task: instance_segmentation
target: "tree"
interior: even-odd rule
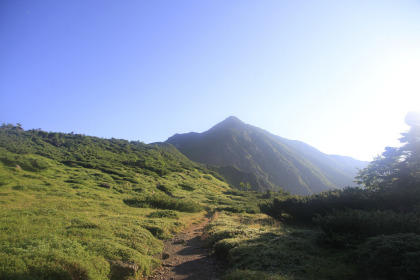
[[[420,185],[420,113],[416,112],[409,112],[405,119],[406,123],[410,126],[410,130],[407,132],[402,134],[400,141],[403,145],[397,148],[390,147],[386,147],[384,152],[370,163],[368,167],[360,171],[356,178],[358,184],[363,184],[366,188],[374,190],[387,188],[390,187],[408,187]]]

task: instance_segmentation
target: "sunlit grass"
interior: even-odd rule
[[[127,199],[167,195],[156,188],[157,184],[169,186],[174,190],[171,195],[180,199],[187,198],[198,202],[203,201],[206,195],[211,193],[221,195],[227,188],[226,184],[216,180],[206,180],[199,172],[175,173],[167,177],[160,177],[137,175],[138,184],[128,181],[115,180],[108,174],[97,170],[66,166],[48,159],[44,159],[51,168],[37,172],[30,171],[0,162],[0,274],[3,279],[69,279],[75,277],[79,279],[108,279],[113,272],[113,261],[119,261],[138,266],[137,272],[126,277],[140,277],[148,274],[160,264],[157,256],[162,250],[162,239],[168,238],[203,217],[204,212],[193,214],[171,210],[173,215],[155,214],[159,209],[132,207],[123,202]],[[179,187],[180,183],[191,185],[190,189]],[[107,183],[111,188],[103,187],[102,183]]]
[[[352,266],[347,264],[337,251],[323,249],[318,243],[320,232],[316,230],[290,227],[286,227],[271,218],[261,214],[256,215],[244,214],[221,213],[218,219],[211,223],[208,230],[209,239],[217,255],[228,263],[228,269],[222,279],[257,279],[261,280],[276,279],[284,280],[299,279],[353,279],[357,270]]]

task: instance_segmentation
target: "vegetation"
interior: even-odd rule
[[[293,194],[308,195],[321,192],[321,191],[357,185],[353,182],[357,172],[357,167],[362,168],[366,167],[367,163],[346,157],[327,155],[304,143],[297,141],[293,141],[273,135],[266,131],[246,124],[234,117],[230,117],[209,130],[200,134],[199,133],[177,134],[165,141],[172,144],[191,160],[205,164],[213,165],[212,169],[223,175],[230,184],[238,189],[265,192],[266,190],[279,191],[286,190]]]
[[[221,279],[275,279],[288,280],[313,279],[420,279],[420,116],[411,113],[406,120],[411,129],[401,137],[402,147],[388,149],[358,174],[357,181],[364,187],[337,189],[307,196],[300,196],[280,191],[255,192],[252,178],[237,172],[240,190],[230,187],[217,172],[218,168],[209,168],[189,160],[170,144],[146,144],[115,139],[104,139],[74,134],[50,133],[39,130],[24,131],[21,125],[3,125],[0,129],[0,279],[140,279],[160,265],[158,255],[162,252],[163,240],[202,218],[206,212],[216,213],[207,230],[207,240],[217,256],[227,264]]]
[[[360,273],[359,278],[390,279],[418,279],[420,275],[419,264],[420,249],[417,244],[420,237],[420,218],[419,214],[420,204],[420,114],[410,113],[405,120],[411,129],[400,139],[402,146],[397,148],[388,147],[382,155],[378,157],[366,168],[360,171],[356,180],[366,188],[349,188],[321,193],[307,197],[301,197],[293,196],[276,199],[262,207],[262,211],[286,223],[303,224],[310,226],[318,225],[323,232],[322,243],[324,247],[340,249],[354,265],[358,265]]]
[[[214,247],[215,253],[227,263],[228,268],[222,279],[256,279],[260,280],[277,279],[285,280],[294,279],[354,279],[357,272],[355,265],[348,265],[340,253],[332,249],[320,247],[317,242],[321,233],[317,230],[286,227],[275,220],[263,214],[254,215],[242,214],[221,213],[219,217],[208,228],[209,240]]]
[[[170,145],[151,145],[114,139],[104,139],[75,134],[51,133],[38,130],[24,131],[21,126],[3,125],[0,130],[0,279],[124,279],[139,278],[152,272],[159,264],[158,254],[162,251],[163,240],[203,216],[203,209],[225,208],[229,205],[235,205],[239,209],[243,203],[234,195],[228,193],[228,184],[217,179],[203,167],[188,160]]]

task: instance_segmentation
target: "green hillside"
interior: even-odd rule
[[[246,203],[230,192],[227,184],[211,174],[216,174],[189,160],[169,144],[152,145],[115,139],[104,139],[76,134],[50,133],[36,130],[24,131],[20,126],[4,125],[0,128],[0,279],[127,279],[149,274],[159,265],[159,257],[163,244],[161,240],[169,237],[203,216],[205,210],[222,210],[255,212],[260,210],[255,204]]]
[[[281,138],[261,129],[244,123],[235,117],[230,117],[204,133],[175,134],[165,142],[172,144],[181,152],[193,161],[222,167],[224,175],[232,185],[237,185],[238,172],[232,169],[232,173],[227,172],[226,165],[244,172],[244,183],[250,176],[245,173],[254,174],[258,179],[252,179],[251,186],[254,190],[260,190],[282,188],[295,194],[305,194],[318,193],[324,190],[354,186],[353,180],[357,172],[357,168],[364,168],[368,162],[363,162],[346,157],[327,155],[304,143]]]
[[[205,215],[212,214],[213,219],[203,233],[209,247],[223,264],[220,280],[267,280],[390,279],[419,279],[420,271],[420,171],[420,116],[413,119],[406,122],[411,128],[400,140],[402,144],[399,148],[389,148],[358,174],[357,181],[366,188],[335,189],[307,196],[268,191],[263,194],[249,190],[257,185],[276,188],[269,180],[264,182],[261,177],[233,166],[207,166],[192,162],[171,145],[162,143],[153,145],[116,139],[106,139],[74,134],[52,133],[36,130],[24,131],[20,126],[4,125],[0,127],[0,279],[14,280],[29,279],[113,279],[118,280],[143,279],[161,265],[163,242],[194,223],[201,223]],[[216,132],[238,142],[250,139],[267,143],[256,147],[251,144],[247,147],[258,148],[265,158],[264,149],[283,146],[289,157],[299,150],[310,158],[318,152],[302,142],[280,143],[273,144],[267,140],[279,138],[257,128],[254,132],[262,132],[266,138],[260,138],[247,132],[230,128],[233,123],[225,122],[214,128]],[[335,161],[336,173],[355,163],[353,159],[331,156]],[[236,182],[244,191],[231,189],[218,172]],[[240,154],[242,145],[231,145]],[[318,170],[328,169],[330,163],[319,166]],[[308,163],[300,158],[289,161]]]

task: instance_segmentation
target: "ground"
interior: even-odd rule
[[[162,267],[152,276],[147,279],[159,280],[157,279],[168,280],[179,280],[183,279],[194,280],[217,280],[220,272],[220,266],[211,254],[212,248],[206,245],[203,235],[204,231],[210,220],[210,218],[205,218],[202,222],[193,225],[189,228],[171,239],[165,242],[164,251],[162,255]]]

